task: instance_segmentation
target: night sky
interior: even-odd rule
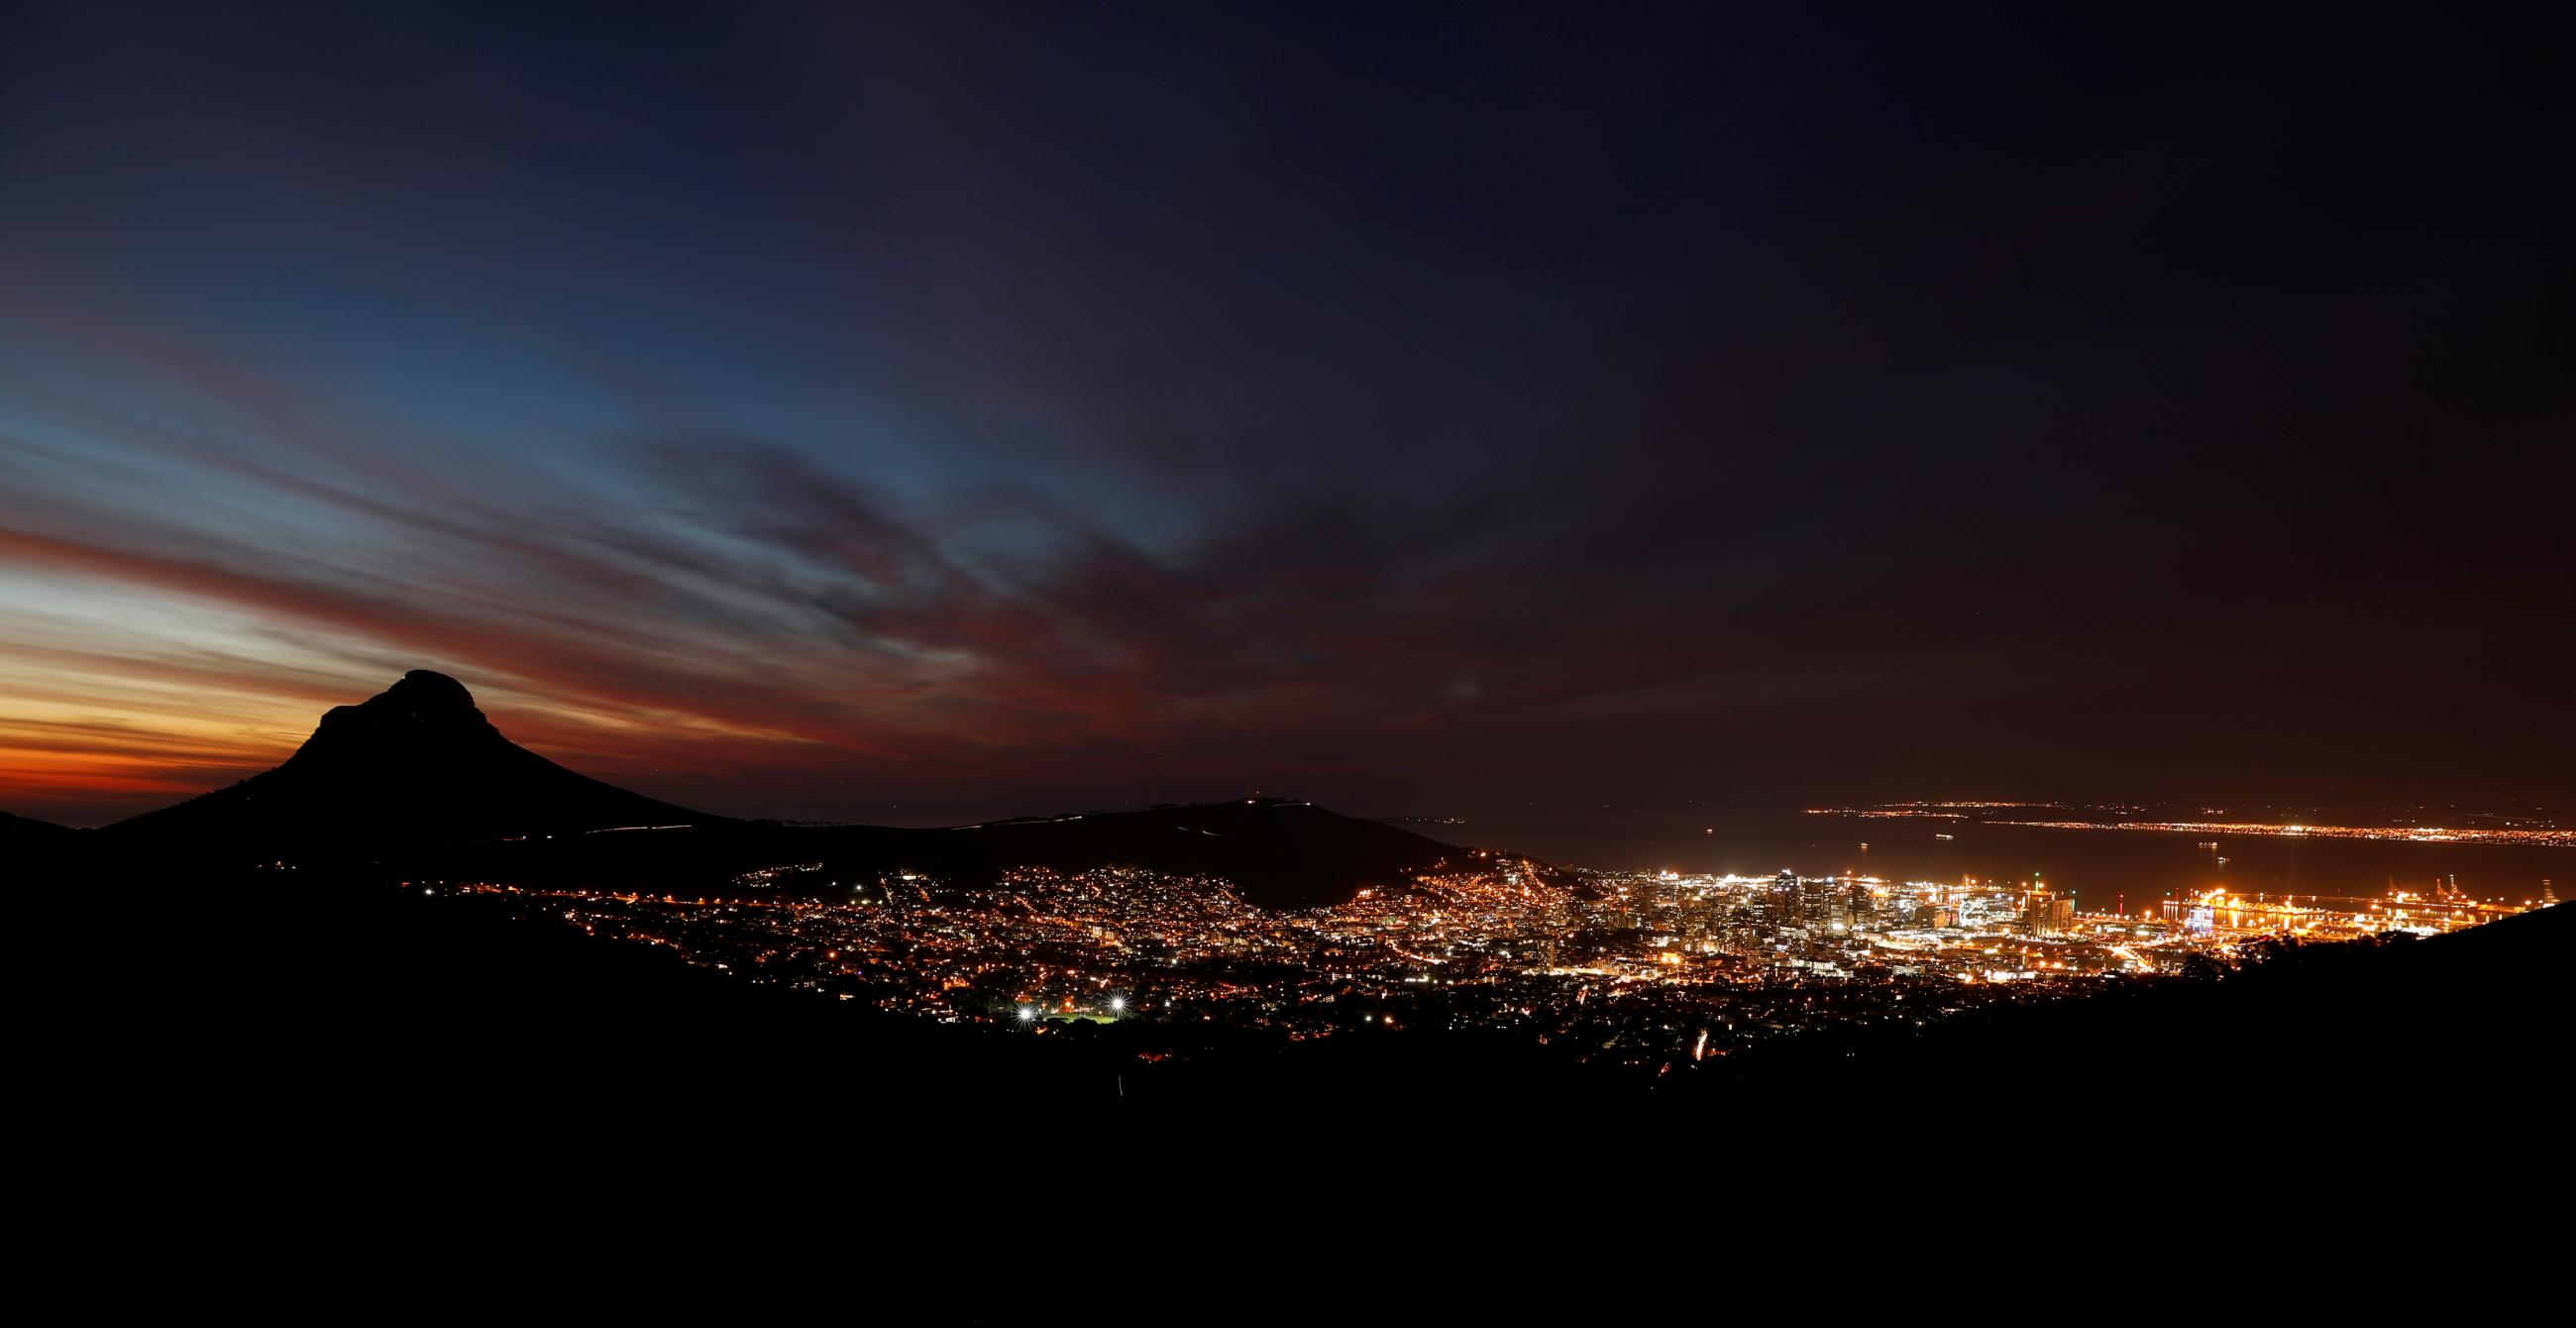
[[[2576,215],[2559,44],[2453,6],[2256,19],[2237,6],[2107,21],[2092,6],[983,6],[65,5],[0,8],[0,809],[91,825],[238,779],[292,751],[319,714],[427,666],[462,678],[507,733],[581,770],[712,812],[905,821],[1277,791],[1357,812],[1440,814],[1484,804],[1963,797],[2572,802],[2570,453],[2576,434]]]

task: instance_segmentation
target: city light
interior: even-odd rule
[[[693,963],[951,1024],[1003,1021],[1078,1037],[1089,1024],[1225,1024],[1307,1042],[1362,1028],[1489,1025],[1621,1064],[1703,1063],[1765,1038],[1828,1024],[1923,1023],[1994,1001],[2074,994],[2183,971],[2190,962],[2232,964],[2247,944],[2455,931],[2522,910],[2450,889],[2394,890],[2375,898],[2289,897],[2204,885],[2136,911],[2085,911],[2055,878],[1899,880],[1861,873],[1732,875],[1566,869],[1483,850],[1448,868],[1358,891],[1345,904],[1296,912],[1255,907],[1225,878],[1118,867],[1070,873],[1022,866],[983,881],[952,881],[915,870],[876,876],[863,903],[838,890],[790,891],[816,864],[747,872],[730,892],[693,896],[469,885],[596,934],[673,948]]]

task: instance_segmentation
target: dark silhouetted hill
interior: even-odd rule
[[[1007,867],[1031,865],[1070,871],[1129,864],[1166,872],[1225,876],[1252,902],[1275,908],[1305,908],[1346,902],[1361,888],[1400,886],[1410,875],[1463,861],[1467,851],[1382,823],[1352,818],[1303,803],[1262,799],[996,823],[940,830],[845,827],[826,832],[833,869],[900,868],[927,871],[953,879],[986,878]]]
[[[1813,1033],[1751,1048],[1693,1087],[1738,1104],[1823,1108],[1838,1104],[1903,1103],[1915,1110],[2028,1112],[2033,1120],[2174,1115],[2214,1144],[2241,1127],[2314,1129],[2371,1122],[2398,1131],[2548,1117],[2576,998],[2576,910],[2560,905],[2431,939],[2396,933],[2363,942],[2260,945],[2245,965],[2200,977],[2116,985],[2094,996],[1996,1007],[1916,1029],[1874,1027]]]
[[[984,884],[1006,869],[1037,865],[1070,872],[1110,865],[1225,877],[1251,902],[1282,909],[1344,903],[1362,888],[1401,886],[1412,874],[1466,861],[1469,851],[1394,827],[1291,801],[1263,799],[1026,819],[937,829],[732,822],[697,829],[464,845],[419,864],[420,874],[443,877],[687,890],[718,890],[735,872],[782,863],[824,863],[820,877],[850,885],[897,872],[920,872],[954,884]]]
[[[2424,1137],[2444,1129],[2539,1124],[2553,1118],[2576,910],[2554,908],[2447,937],[2296,947],[2227,976],[2146,984],[1958,1017],[1903,1035],[1883,1028],[1802,1034],[1660,1077],[1574,1061],[1509,1030],[1429,1025],[1293,1045],[1256,1028],[1150,1022],[1064,1027],[1036,1040],[1004,1029],[946,1026],[689,966],[665,949],[602,941],[541,920],[513,919],[496,900],[299,873],[261,873],[238,889],[190,890],[155,906],[153,931],[187,940],[116,987],[156,1029],[183,1022],[211,1080],[249,1079],[263,1098],[394,1102],[429,1096],[460,1107],[534,1094],[556,1119],[593,1118],[645,1101],[673,1117],[704,1108],[786,1120],[826,1102],[832,1114],[963,1101],[1080,1107],[1095,1120],[1158,1119],[1222,1103],[1229,1128],[1403,1107],[1444,1131],[1528,1133],[1553,1109],[1627,1104],[1665,1123],[1946,1124],[2048,1152],[2115,1128],[2121,1141],[2223,1153],[2230,1138]],[[1960,1136],[1920,1132],[1893,1145],[1936,1155]],[[1838,1152],[1846,1136],[1804,1134],[1802,1146]]]
[[[40,838],[68,837],[77,834],[72,828],[0,811],[0,838],[14,840],[19,837]]]
[[[1042,866],[1071,871],[1119,865],[1228,878],[1253,902],[1287,909],[1331,904],[1465,858],[1465,851],[1394,826],[1339,815],[1304,803],[1272,798],[1023,819],[944,829],[788,825],[727,819],[665,803],[580,775],[509,741],[483,715],[464,686],[443,674],[415,670],[366,703],[331,709],[305,744],[282,766],[230,787],[96,831],[95,847],[109,855],[210,866],[287,858],[304,867],[332,861],[375,863],[395,873],[537,882],[605,883],[695,891],[716,890],[741,871],[780,863],[822,861],[843,881],[906,870],[978,884],[1011,867]]]
[[[108,826],[99,833],[113,849],[198,858],[349,852],[386,857],[418,846],[643,824],[713,823],[721,819],[651,799],[573,772],[509,741],[486,719],[462,684],[442,674],[415,669],[383,693],[360,704],[332,709],[304,745],[283,765],[241,783]]]

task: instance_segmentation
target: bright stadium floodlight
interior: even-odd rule
[[[1112,1014],[1123,1013],[1126,1004],[1123,997],[1112,997],[1108,1004]]]
[[[1019,1008],[1018,1017],[1023,1023],[1033,1021],[1035,1017],[1035,1011],[1033,1007],[1023,1005]]]

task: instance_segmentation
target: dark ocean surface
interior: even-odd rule
[[[1410,829],[1452,842],[1513,850],[1568,866],[1771,875],[1786,867],[1806,876],[1857,872],[1896,880],[2029,879],[2036,874],[2092,912],[2126,901],[2128,912],[2177,894],[2223,885],[2238,893],[2376,897],[2393,887],[2426,891],[2443,882],[2479,899],[2536,900],[2549,880],[2562,898],[2576,885],[2576,849],[2522,845],[2436,843],[2113,829],[2052,829],[1924,818],[1877,818],[1810,814],[1799,809],[1609,808],[1498,811],[1464,817],[1466,824],[1407,823]],[[2063,813],[2033,811],[2025,819],[2062,819]]]

